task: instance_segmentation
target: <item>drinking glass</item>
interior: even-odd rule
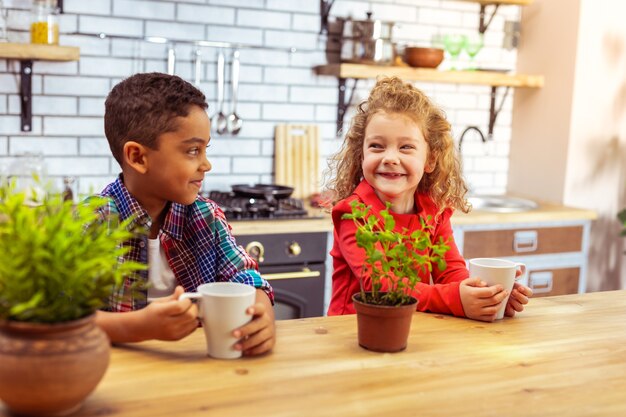
[[[458,58],[462,50],[464,49],[466,41],[466,36],[458,34],[449,34],[444,36],[444,45],[445,49],[451,57],[451,70],[457,70]]]
[[[484,45],[484,38],[483,34],[478,33],[466,36],[465,49],[466,52],[470,58],[470,63],[468,69],[474,71],[476,70],[475,56],[477,55]]]

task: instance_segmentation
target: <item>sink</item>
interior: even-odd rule
[[[525,199],[513,197],[493,195],[492,196],[486,195],[476,195],[468,197],[468,201],[472,205],[473,210],[503,213],[509,213],[529,211],[537,208],[538,204],[533,201]]]

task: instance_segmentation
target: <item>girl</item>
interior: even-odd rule
[[[456,154],[450,127],[443,114],[421,91],[397,77],[379,79],[366,102],[360,104],[342,148],[333,159],[336,175],[329,186],[334,193],[332,216],[334,225],[334,243],[331,253],[334,265],[332,295],[328,315],[355,313],[350,296],[359,291],[364,255],[364,251],[357,247],[355,237],[356,228],[352,220],[342,220],[342,214],[351,212],[350,201],[357,200],[371,206],[373,211],[378,212],[384,209],[387,202],[391,203],[391,212],[395,219],[397,230],[407,229],[409,233],[420,225],[420,217],[425,219],[430,215],[434,231],[433,241],[438,241],[441,235],[451,248],[445,255],[447,266],[443,272],[433,265],[432,276],[424,275],[414,295],[418,300],[417,310],[449,314],[485,321],[493,321],[500,305],[508,295],[500,285],[488,286],[478,278],[470,278],[465,262],[454,243],[450,219],[454,208],[468,213],[470,207],[464,197],[467,191]],[[516,282],[506,308],[506,315],[511,316],[522,311],[533,291]],[[372,289],[369,277],[365,276],[362,281],[366,290]]]

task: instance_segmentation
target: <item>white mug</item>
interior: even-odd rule
[[[526,271],[525,264],[502,259],[492,258],[475,258],[469,260],[469,270],[471,278],[477,277],[486,282],[488,286],[499,284],[510,294],[514,284],[517,270],[520,269],[523,277]],[[496,315],[496,319],[503,319],[508,301],[508,296],[503,302]]]
[[[234,359],[242,356],[242,352],[233,348],[239,340],[231,335],[234,330],[248,323],[253,318],[245,311],[255,303],[256,288],[252,286],[234,282],[214,282],[200,285],[195,293],[185,293],[180,296],[180,301],[187,298],[199,300],[199,317],[203,325],[207,346],[208,354],[212,357],[222,359]]]

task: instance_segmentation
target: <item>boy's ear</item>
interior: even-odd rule
[[[123,151],[123,160],[127,166],[141,174],[146,173],[148,168],[147,159],[147,148],[143,145],[134,141],[129,141],[124,144]]]

